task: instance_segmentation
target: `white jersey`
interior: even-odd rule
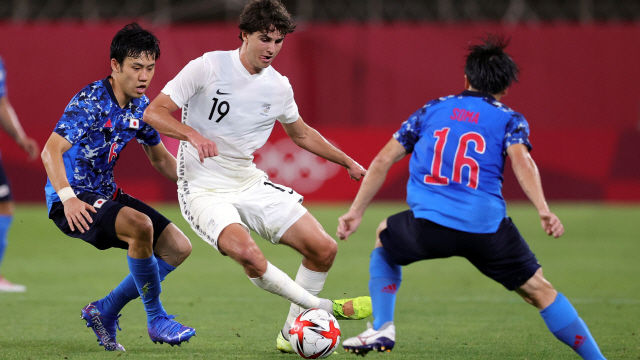
[[[239,50],[209,52],[187,64],[174,79],[167,83],[162,92],[170,97],[175,104],[182,109],[182,122],[197,130],[200,134],[216,143],[219,155],[200,162],[197,150],[186,141],[181,141],[178,153],[178,183],[180,192],[216,191],[235,191],[252,185],[266,174],[253,163],[253,153],[265,144],[270,135],[276,120],[285,123],[292,123],[300,118],[289,81],[270,66],[257,74],[251,75],[240,62]]]

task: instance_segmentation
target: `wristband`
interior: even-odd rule
[[[60,198],[61,202],[63,203],[67,200],[73,197],[77,197],[76,196],[72,188],[70,187],[67,187],[60,189],[57,193]]]

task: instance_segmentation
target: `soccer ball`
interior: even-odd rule
[[[297,354],[306,359],[319,359],[327,357],[332,354],[339,344],[341,332],[337,320],[333,315],[322,309],[314,308],[302,312],[294,321],[289,331],[291,345]]]

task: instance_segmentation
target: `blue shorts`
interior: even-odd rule
[[[98,213],[88,212],[91,216],[93,223],[89,224],[89,230],[82,233],[77,229],[71,232],[68,222],[64,213],[64,205],[60,202],[56,202],[52,206],[49,216],[60,230],[68,236],[81,239],[97,248],[101,250],[112,248],[117,248],[128,249],[128,243],[118,239],[115,227],[116,218],[121,208],[128,207],[132,208],[148,216],[151,220],[153,224],[153,232],[154,248],[158,238],[162,232],[171,222],[157,211],[141,201],[124,193],[121,189],[118,189],[113,199],[106,199],[101,195],[90,193],[82,193],[77,196],[79,199],[95,207]],[[99,201],[103,203],[97,207],[95,203]]]
[[[463,257],[470,261],[477,269],[509,290],[514,290],[518,288],[531,278],[540,267],[535,256],[509,217],[504,218],[496,232],[487,234],[470,233],[449,228],[425,219],[415,218],[411,209],[388,217],[387,222],[387,227],[380,235],[380,240],[394,262],[402,266],[421,260],[444,258],[455,256]]]
[[[12,201],[13,199],[9,180],[6,174],[0,157],[0,202]]]

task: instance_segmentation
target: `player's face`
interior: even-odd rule
[[[155,60],[143,54],[138,58],[127,57],[121,67],[114,58],[112,61],[112,75],[115,84],[114,91],[116,86],[127,98],[141,98],[145,93],[154,74],[155,68]]]
[[[257,73],[263,69],[268,67],[278,54],[282,46],[285,37],[277,31],[270,31],[267,33],[257,31],[251,34],[243,33],[243,37],[245,49],[243,63],[246,62],[245,66],[247,65]]]

